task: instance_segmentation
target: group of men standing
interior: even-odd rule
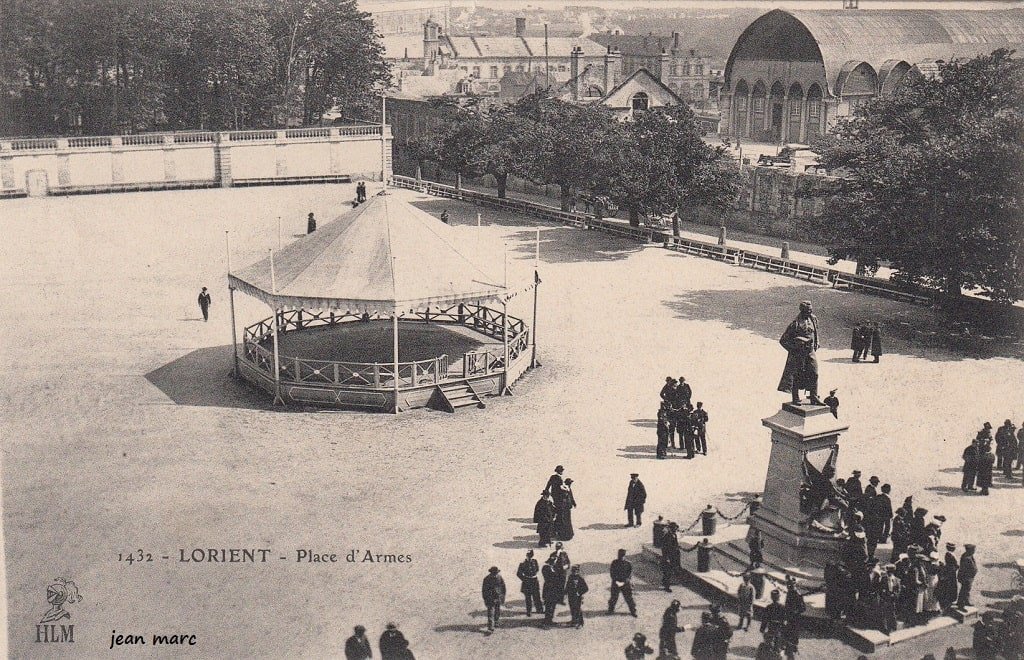
[[[572,509],[576,507],[576,503],[572,489],[573,480],[569,478],[563,478],[564,467],[558,464],[550,477],[535,506],[533,520],[537,525],[537,531],[539,536],[538,547],[549,547],[554,539],[565,541],[572,540],[574,533],[572,522]]]
[[[993,440],[991,423],[985,422],[982,429],[977,434],[975,438],[962,453],[963,464],[961,489],[965,492],[973,492],[979,489],[981,495],[988,495],[993,482],[993,469],[1001,470],[1005,479],[1013,479],[1015,469],[1024,467],[1024,422],[1018,431],[1008,418],[995,434],[995,452],[992,451]],[[1024,484],[1024,470],[1022,470],[1022,484]]]
[[[682,376],[678,379],[666,376],[666,381],[660,392],[661,402],[657,417],[657,458],[662,459],[666,458],[668,449],[686,449],[686,459],[692,459],[696,453],[707,455],[706,427],[710,417],[699,400],[694,408],[692,402],[692,388]]]
[[[380,656],[382,660],[414,660],[414,656],[409,647],[409,643],[402,633],[394,623],[388,623],[379,640]],[[366,635],[365,626],[357,625],[354,630],[354,634],[347,639],[345,645],[345,660],[372,660],[373,656],[371,644]]]
[[[866,321],[855,326],[852,331],[851,348],[853,352],[852,362],[866,361],[869,353],[873,356],[873,363],[879,363],[882,352],[882,347],[880,330],[877,322]]]

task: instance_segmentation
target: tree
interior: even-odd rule
[[[1024,195],[1019,179],[1024,169],[1024,64],[1005,49],[986,56],[941,64],[936,78],[913,77],[895,96],[875,99],[850,120],[840,122],[822,145],[822,165],[840,174],[821,217],[807,222],[830,239],[830,259],[853,259],[872,271],[886,260],[898,272],[896,278],[904,282],[938,286],[948,294],[958,295],[964,287],[977,288],[996,301],[1015,301],[1024,297]]]

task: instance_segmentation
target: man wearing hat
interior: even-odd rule
[[[884,566],[885,573],[880,584],[880,603],[882,612],[881,631],[887,634],[894,632],[898,628],[897,615],[897,604],[900,598],[901,584],[899,579],[896,575],[896,567],[894,563],[889,563]]]
[[[771,603],[764,610],[761,623],[760,632],[764,633],[768,633],[774,636],[781,635],[786,619],[786,610],[780,602],[781,592],[777,589],[773,589],[770,594]]]
[[[991,450],[991,441],[981,443],[977,464],[977,484],[981,489],[980,494],[984,496],[989,496],[989,489],[992,485],[992,475],[995,462],[995,457]]]
[[[959,564],[955,555],[956,545],[952,543],[945,543],[945,553],[939,573],[939,578],[935,596],[943,612],[949,611],[957,600],[958,592],[958,584],[957,579]]]
[[[409,657],[412,657],[409,648],[409,643],[402,632],[397,627],[395,623],[388,623],[379,640],[379,646],[382,660],[402,660]]]
[[[957,608],[964,609],[968,606],[972,606],[970,599],[971,591],[973,583],[978,571],[975,555],[976,546],[973,544],[965,544],[965,550],[960,559],[957,576],[959,584],[959,592],[957,600]]]
[[[505,600],[506,594],[506,587],[503,579],[500,574],[500,570],[496,566],[492,566],[488,571],[488,575],[484,577],[482,585],[482,596],[487,610],[488,624],[488,631],[493,632],[495,626],[498,622],[500,617],[500,609]]]
[[[313,212],[309,212],[307,220],[307,234],[310,234],[316,231],[317,225],[315,217]]]
[[[209,309],[212,303],[212,299],[206,287],[202,287],[201,292],[198,297],[198,303],[202,313],[204,322],[208,321]]]
[[[561,465],[557,465],[554,469],[554,473],[550,476],[544,491],[552,497],[557,508],[559,501],[562,496],[562,487],[564,483],[562,475],[565,468]]]
[[[521,591],[524,595],[527,618],[531,616],[533,611],[543,613],[538,575],[540,569],[537,561],[534,557],[533,549],[527,551],[525,559],[519,564],[516,575],[521,580]]]
[[[845,483],[846,490],[853,502],[858,502],[864,496],[863,487],[860,479],[862,472],[859,470],[853,470],[852,475]]]
[[[868,546],[869,554],[873,557],[878,544],[887,542],[891,529],[893,514],[892,504],[890,496],[891,484],[882,484],[881,491],[877,493],[866,502],[865,529],[868,536]],[[872,476],[872,481],[868,489],[873,489],[877,478]]]
[[[634,515],[635,517],[635,526],[640,527],[642,523],[641,519],[647,495],[644,484],[640,481],[638,473],[631,473],[629,482],[627,488],[627,493],[624,507],[627,512],[628,521],[626,527],[630,527],[634,526]]]
[[[556,606],[564,599],[565,576],[557,562],[558,558],[556,554],[552,552],[542,569],[543,582],[542,597],[545,610],[544,626],[552,624]]]
[[[674,599],[664,613],[659,633],[659,656],[671,658],[678,656],[678,650],[676,640],[676,634],[685,631],[685,626],[678,625],[678,614],[681,608],[681,602]]]
[[[691,647],[691,657],[695,660],[712,660],[716,658],[715,648],[718,640],[718,631],[712,620],[712,616],[710,612],[703,612],[701,615],[701,625],[694,631],[694,635]]]
[[[653,655],[654,651],[651,647],[646,644],[646,636],[638,632],[633,637],[633,641],[625,650],[625,656],[626,660],[643,660],[645,655]]]
[[[372,659],[372,649],[369,641],[365,634],[366,630],[361,624],[354,627],[354,634],[347,639],[345,645],[345,656],[346,660],[368,660]]]
[[[613,614],[620,593],[621,593],[629,609],[630,614],[635,618],[637,614],[636,606],[633,596],[631,583],[632,565],[626,558],[626,549],[618,549],[617,559],[612,561],[610,566],[611,594],[608,604],[608,614]]]
[[[582,607],[584,595],[589,591],[589,587],[581,573],[579,564],[572,567],[571,572],[566,584],[565,591],[571,614],[571,620],[570,625],[580,628],[584,625],[584,621]]]
[[[838,398],[836,395],[838,389],[833,389],[829,391],[829,396],[824,399],[823,403],[828,407],[835,418],[838,418],[838,410],[840,403]]]
[[[676,380],[670,376],[665,378],[665,383],[660,392],[660,397],[662,401],[671,403],[675,398]]]
[[[712,656],[715,660],[727,658],[729,643],[733,635],[732,627],[730,625],[722,614],[720,605],[714,603],[710,605],[709,614],[710,621],[715,628],[715,634],[713,638]]]
[[[709,416],[701,401],[698,401],[690,416],[696,443],[696,450],[702,454],[707,456],[707,448],[706,427],[709,420]]]
[[[681,566],[681,559],[679,543],[677,533],[679,527],[677,523],[672,521],[662,537],[662,542],[660,566],[662,571],[662,585],[666,592],[671,592],[671,583],[677,571]]]
[[[976,490],[975,486],[975,482],[977,474],[978,460],[980,452],[980,442],[975,438],[962,453],[963,464],[962,471],[963,475],[961,487],[962,491],[966,492]]]
[[[810,301],[802,301],[799,314],[790,324],[780,338],[780,343],[788,352],[786,364],[777,389],[782,392],[791,392],[793,404],[800,404],[800,390],[808,390],[811,404],[823,405],[817,396],[818,376],[818,368],[816,358],[816,351],[819,346],[817,320],[812,311],[812,307]]]
[[[863,495],[865,502],[877,495],[877,490],[880,480],[877,476],[872,475],[869,479],[869,484],[865,487]]]

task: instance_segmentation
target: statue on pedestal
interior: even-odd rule
[[[800,305],[799,315],[790,323],[780,339],[780,344],[787,350],[788,355],[783,374],[777,389],[783,392],[792,392],[792,403],[800,404],[800,390],[808,390],[810,402],[815,405],[823,405],[817,394],[818,370],[815,352],[819,346],[817,320],[812,311],[812,307],[810,301],[802,301]]]

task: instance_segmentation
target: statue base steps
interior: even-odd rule
[[[742,582],[741,574],[749,565],[745,538],[748,526],[743,523],[719,528],[714,536],[708,537],[712,542],[711,570],[704,572],[697,571],[697,553],[688,551],[705,537],[698,535],[680,536],[682,573],[672,584],[683,584],[709,599],[735,611],[737,589]],[[974,607],[930,619],[926,624],[902,628],[888,635],[878,630],[859,628],[842,621],[835,621],[826,616],[824,592],[805,594],[806,611],[802,621],[806,629],[819,631],[837,638],[864,653],[869,653],[957,625],[972,622],[978,618],[978,610]],[[813,563],[791,561],[768,552],[766,547],[763,565],[768,577],[763,597],[754,603],[755,618],[759,618],[769,603],[771,590],[777,588],[782,592],[786,574],[795,577],[801,592],[823,587],[822,569]],[[660,563],[661,550],[646,542],[642,547],[642,557],[656,566]],[[888,557],[889,547],[879,545],[876,557]]]

